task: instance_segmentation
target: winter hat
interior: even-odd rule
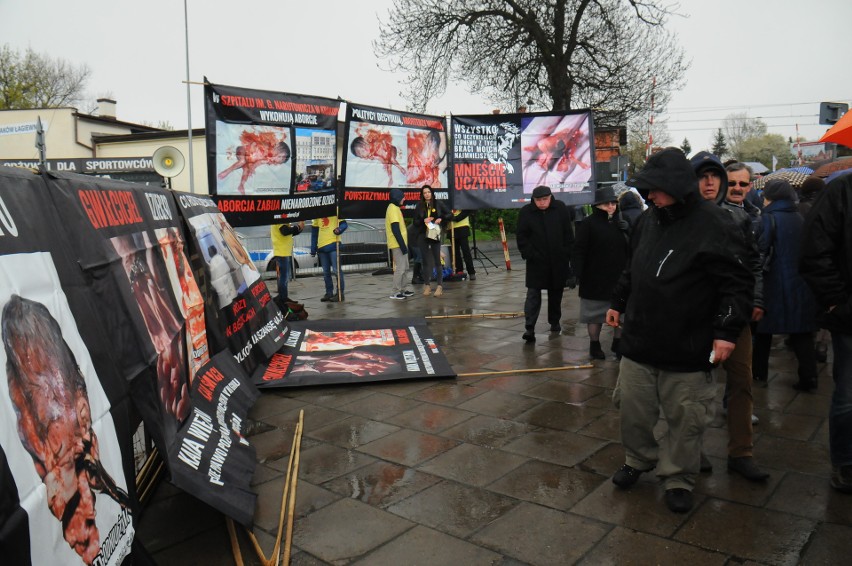
[[[552,195],[551,189],[548,186],[542,185],[534,188],[532,195],[533,199],[546,197]]]
[[[802,184],[799,190],[800,196],[807,198],[813,198],[821,191],[825,188],[825,182],[821,178],[813,176],[808,176],[806,180]]]
[[[669,147],[653,154],[647,161],[644,167],[626,182],[628,186],[636,188],[646,200],[650,190],[659,190],[673,197],[678,203],[685,203],[689,194],[693,193],[697,194],[698,181],[692,167],[683,152],[678,148]]]
[[[612,202],[617,202],[617,197],[616,197],[614,188],[610,186],[600,187],[595,190],[594,199],[593,205],[597,205]]]
[[[390,201],[399,206],[402,201],[404,197],[404,193],[400,188],[395,188],[390,191]]]
[[[797,197],[794,189],[788,181],[784,179],[772,179],[765,184],[763,191],[763,195],[765,199],[773,202],[781,200],[797,201]]]

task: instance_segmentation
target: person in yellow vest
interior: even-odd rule
[[[278,287],[278,295],[275,300],[279,305],[283,305],[285,301],[289,301],[288,286],[292,271],[292,256],[294,244],[294,237],[302,232],[304,228],[304,222],[300,222],[295,224],[275,224],[271,226],[270,231],[273,248],[273,258],[276,262],[276,266]]]
[[[393,292],[389,299],[402,300],[413,295],[413,291],[407,288],[408,262],[408,245],[407,232],[401,208],[404,201],[404,193],[401,189],[395,188],[390,191],[390,202],[386,210],[385,223],[387,245],[392,255],[394,268],[393,283]]]
[[[340,241],[340,236],[348,227],[346,220],[339,220],[337,216],[331,216],[313,220],[312,227],[311,256],[318,256],[323,272],[325,287],[325,295],[321,298],[321,302],[340,302],[344,301],[345,284],[342,269],[338,269],[338,255],[337,245]],[[334,292],[332,273],[335,273],[338,279],[338,293]]]
[[[475,270],[469,244],[469,239],[471,232],[469,215],[471,211],[454,209],[452,212],[453,216],[451,226],[452,239],[454,240],[455,253],[453,269],[454,273],[458,273],[463,271],[463,267],[466,267],[470,281],[476,280]]]

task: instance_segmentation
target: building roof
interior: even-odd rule
[[[747,162],[749,161],[743,163],[749,166],[754,174],[762,174],[767,172],[770,170],[760,162]]]

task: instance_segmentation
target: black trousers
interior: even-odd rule
[[[524,305],[525,323],[525,329],[529,331],[533,331],[539,316],[542,302],[541,289],[528,288]],[[547,315],[548,323],[552,326],[560,324],[561,318],[561,304],[565,287],[557,287],[559,288],[547,289],[547,302],[548,300]]]
[[[462,271],[463,264],[469,275],[475,275],[475,270],[469,242],[469,235],[470,231],[466,226],[455,230],[454,236],[455,258],[454,272]]]
[[[806,382],[817,381],[817,368],[814,341],[814,333],[807,333],[800,333],[790,334],[790,345],[798,361],[798,375],[800,382]],[[755,379],[764,380],[768,379],[768,365],[773,334],[755,333],[754,338],[752,372]]]

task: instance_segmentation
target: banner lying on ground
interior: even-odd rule
[[[409,189],[406,193],[407,208],[412,209],[419,198],[419,188],[428,184],[435,190],[436,198],[449,202],[449,188],[448,170],[447,137],[444,118],[396,111],[347,103],[342,171],[344,191],[341,197],[341,215],[356,218],[380,218],[384,216],[389,200],[389,191],[393,188]]]
[[[336,186],[336,141],[339,101],[325,98],[218,85],[207,83],[205,87],[205,111],[207,146],[208,184],[211,194],[221,197],[275,197],[319,191],[332,195]],[[233,219],[235,225],[251,225],[272,224],[280,220],[293,210],[286,207],[287,201],[279,198],[265,198],[256,205],[249,205],[251,198],[225,199],[232,204],[223,209],[230,221],[232,211],[242,215]],[[301,207],[301,220],[322,217],[324,213],[311,214],[312,207]]]
[[[555,197],[571,205],[591,203],[594,190],[594,138],[591,111],[521,114],[497,114],[473,116],[451,116],[453,179],[453,205],[455,209],[518,208],[530,202],[532,190],[539,185],[549,185]]]
[[[366,382],[419,378],[450,378],[456,375],[433,338],[425,319],[409,319],[330,320],[291,322],[284,341],[285,347],[271,357],[264,372],[253,380],[260,388]]]
[[[137,424],[131,417],[129,387],[113,350],[110,329],[104,325],[105,307],[96,301],[90,287],[102,283],[81,269],[71,241],[75,235],[66,215],[59,216],[43,179],[26,171],[3,170],[0,174],[0,303],[3,348],[0,352],[0,366],[5,374],[0,383],[0,548],[4,564],[121,564],[132,549],[136,503],[131,436]]]

